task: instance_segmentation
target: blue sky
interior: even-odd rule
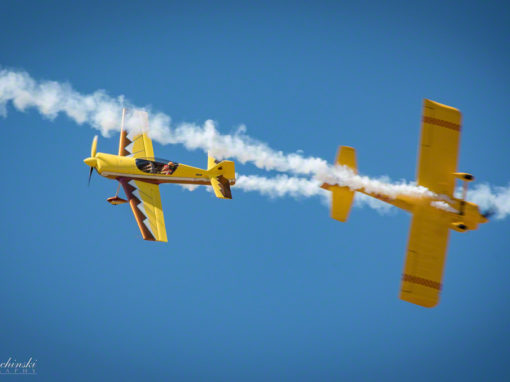
[[[111,207],[104,200],[115,193],[116,184],[96,175],[87,189],[87,166],[82,162],[97,131],[61,116],[52,121],[31,110],[21,113],[9,105],[7,117],[0,119],[4,142],[0,158],[4,165],[0,252],[0,360],[36,358],[39,380],[360,380],[502,380],[510,378],[507,356],[510,337],[509,220],[493,221],[470,233],[451,235],[441,303],[431,311],[397,299],[411,217],[400,210],[383,216],[368,208],[354,208],[347,224],[334,221],[318,198],[274,199],[233,188],[233,201],[218,200],[203,190],[189,192],[170,185],[161,187],[169,244],[143,242],[128,206]],[[507,47],[510,36],[510,10],[506,3],[432,2],[411,5],[398,2],[240,3],[218,2],[5,2],[0,5],[0,67],[26,70],[33,78],[68,82],[82,94],[104,88],[111,96],[125,95],[133,104],[168,113],[175,121],[200,123],[212,118],[226,134],[245,123],[249,135],[287,153],[298,151],[332,161],[339,144],[357,147],[359,169],[365,175],[414,180],[422,98],[429,98],[461,109],[464,119],[458,170],[474,173],[478,182],[499,186],[509,185],[510,57]],[[156,155],[196,166],[207,165],[203,151],[154,144]],[[117,152],[118,135],[99,139],[99,152]],[[241,173],[274,176],[249,165],[235,165]]]

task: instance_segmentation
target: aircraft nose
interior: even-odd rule
[[[89,157],[89,158],[84,159],[84,163],[91,167],[96,167],[97,165],[97,159],[93,157]]]

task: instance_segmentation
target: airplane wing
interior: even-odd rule
[[[426,307],[434,307],[438,304],[442,283],[443,271],[445,264],[447,247],[449,235],[449,223],[445,215],[435,211],[430,207],[425,207],[414,212],[412,220],[406,258],[402,280],[400,298],[403,300]]]
[[[461,128],[461,115],[460,110],[425,99],[423,106],[422,128],[419,159],[418,163],[417,180],[418,185],[426,187],[435,193],[449,195],[452,197],[455,185],[455,178],[453,173],[456,172]]]
[[[148,114],[143,111],[136,110],[132,117],[136,122],[137,125],[139,125],[139,129],[128,132],[122,127],[120,138],[118,156],[131,156],[135,158],[153,158],[154,154],[152,142],[148,135]],[[123,112],[123,119],[124,121],[125,112]]]
[[[128,181],[121,181],[126,195],[128,199],[144,240],[167,242],[167,236],[159,189],[159,185],[133,180]]]

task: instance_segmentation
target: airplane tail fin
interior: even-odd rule
[[[344,187],[336,185],[325,184],[320,187],[332,191],[331,217],[336,220],[346,222],[348,218],[354,198],[354,192],[348,187]],[[357,174],[356,153],[354,147],[340,146],[335,163],[337,165],[343,165],[348,167]]]
[[[230,185],[235,183],[235,165],[233,161],[218,161],[210,155],[208,157],[208,171],[212,186],[216,197],[224,199],[232,199],[232,193],[231,195]]]

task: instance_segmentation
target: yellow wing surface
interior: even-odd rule
[[[153,158],[154,154],[152,142],[148,135],[148,114],[145,112],[136,110],[132,118],[137,125],[135,129],[128,132],[123,128],[121,131],[118,156],[131,156],[135,158]],[[123,110],[123,122],[125,117],[125,113]]]
[[[132,180],[128,181],[121,181],[132,210],[139,227],[144,240],[167,242],[167,237],[166,230],[162,208],[161,199],[158,185],[141,181]]]
[[[442,285],[443,270],[445,264],[447,247],[449,235],[449,226],[448,217],[430,207],[425,207],[415,211],[412,219],[406,259],[402,279],[400,298],[403,300],[426,307],[434,307],[439,301],[439,297]]]
[[[354,198],[354,193],[349,187],[331,187],[332,194],[331,205],[331,218],[344,222],[347,221]],[[354,148],[345,146],[341,146],[338,151],[335,164],[347,166],[355,173],[357,173],[357,168],[356,153]]]
[[[417,184],[423,186],[436,193],[452,196],[455,185],[455,174],[457,166],[461,126],[461,115],[460,110],[425,99],[423,106],[422,128],[420,150],[417,173]]]
[[[431,207],[423,207],[415,209],[412,219],[409,240],[402,282],[400,298],[406,301],[426,307],[434,307],[439,301],[440,293],[449,235],[449,221],[446,215]],[[422,128],[417,173],[417,183],[438,194],[453,196],[458,157],[461,127],[461,114],[459,110],[430,100],[425,99],[423,106]]]
[[[144,240],[167,242],[166,230],[163,213],[160,194],[158,185],[134,180],[126,180],[121,182]],[[148,113],[136,110],[130,117],[132,122],[135,126],[128,133],[124,128],[124,123],[127,111],[123,108],[122,121],[122,127],[119,143],[118,156],[130,156],[134,158],[153,158],[154,154],[152,142],[148,135]]]

